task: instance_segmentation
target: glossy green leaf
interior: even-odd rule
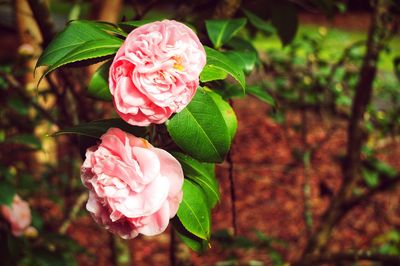
[[[216,178],[215,173],[215,164],[211,163],[203,163],[203,165],[210,175],[214,177],[215,178]]]
[[[226,45],[234,50],[242,51],[251,52],[257,55],[257,51],[251,42],[241,37],[235,37],[231,39]]]
[[[249,53],[253,54],[250,56],[255,57],[255,65],[260,65],[261,62],[259,57],[258,52],[251,42],[250,41],[240,37],[235,37],[233,38],[225,45],[231,48],[236,51],[243,52],[249,54]]]
[[[220,48],[223,44],[230,40],[239,30],[245,26],[246,22],[246,18],[238,18],[240,19],[218,20],[207,20],[205,22],[208,35],[213,44],[216,49]]]
[[[196,94],[188,106],[179,113],[172,117],[167,123],[167,128],[174,142],[187,153],[198,160],[206,162],[222,162],[229,149],[231,140],[231,136],[222,113],[212,97],[203,89],[199,88]]]
[[[93,121],[88,123],[83,123],[69,128],[63,129],[51,135],[56,136],[67,134],[75,134],[95,138],[100,138],[108,129],[113,127],[122,129],[124,131],[132,134],[138,137],[143,137],[146,133],[146,128],[142,127],[133,126],[127,123],[119,118],[112,118],[114,119],[109,119]]]
[[[266,21],[260,17],[246,9],[242,9],[249,21],[254,27],[268,35],[274,34],[276,31],[276,30],[272,25],[271,23]]]
[[[222,98],[226,100],[236,98],[241,99],[245,97],[247,95],[243,94],[243,92],[241,86],[237,84],[225,84],[222,86],[218,86],[214,91],[219,94]]]
[[[273,97],[261,86],[257,86],[248,86],[246,92],[256,97],[262,101],[272,106],[276,105],[275,104],[275,101]]]
[[[123,30],[116,25],[112,23],[104,21],[86,21],[90,23],[91,23],[98,28],[106,32],[114,34],[122,37],[126,37],[128,35]]]
[[[253,53],[245,51],[228,51],[223,53],[234,62],[246,73],[250,73],[254,68],[257,61],[257,57],[255,53]]]
[[[121,45],[121,44],[111,39],[104,39],[102,40],[88,41],[83,45],[76,48],[62,58],[54,64],[49,66],[43,75],[46,75],[52,71],[62,66],[67,64],[90,59],[97,58],[106,57],[115,54]]]
[[[16,193],[15,189],[12,185],[7,182],[0,182],[0,205],[6,205],[10,206],[12,204],[14,196]]]
[[[76,48],[81,46],[90,41],[102,40],[110,38],[121,45],[123,41],[120,39],[109,34],[101,27],[99,27],[99,24],[91,21],[79,20],[75,21],[71,21],[63,31],[58,34],[48,46],[42,54],[38,60],[36,67],[43,66],[49,66],[53,65]]]
[[[213,208],[220,199],[220,195],[218,183],[215,177],[215,175],[210,172],[206,163],[201,163],[189,156],[185,155],[181,153],[173,153],[173,155],[180,163],[184,172],[185,177],[191,180],[200,185],[205,193],[207,200],[209,208]]]
[[[210,210],[207,205],[207,201],[204,193],[200,186],[193,182],[185,178],[183,186],[183,198],[178,210],[177,215],[182,224],[186,230],[198,237],[205,240],[209,240],[210,236],[211,226],[211,217]]]
[[[225,71],[219,68],[217,68],[211,65],[207,65],[203,70],[200,77],[202,82],[207,82],[217,80],[225,80],[228,75],[229,74]]]
[[[109,70],[111,63],[111,61],[100,66],[94,74],[88,86],[88,94],[93,97],[101,100],[110,101],[112,100],[112,96],[110,92],[108,82]]]
[[[104,27],[109,27],[102,24],[99,27],[99,23],[81,20],[80,20],[70,22],[64,30],[60,32],[43,52],[37,62],[36,67],[44,66],[48,66],[48,68],[44,75],[61,66],[69,63],[108,56],[115,54],[124,41],[108,33]]]
[[[233,61],[224,54],[213,49],[205,46],[205,50],[207,55],[207,63],[200,75],[200,80],[203,82],[220,79],[224,75],[221,75],[222,71],[232,76],[242,87],[244,93],[245,87],[245,77],[243,72],[239,66]],[[218,72],[219,70],[219,74],[215,74],[216,68]],[[210,77],[214,77],[214,79],[210,79]]]
[[[200,238],[198,237],[186,230],[180,221],[177,217],[173,217],[172,222],[173,226],[177,234],[184,244],[185,244],[194,251],[197,252],[201,252],[205,250],[209,245],[208,241]]]
[[[208,91],[208,95],[211,97],[221,113],[229,132],[231,142],[232,142],[237,130],[238,125],[236,115],[234,111],[228,102],[227,102],[218,94],[212,91]]]
[[[297,11],[295,5],[287,1],[274,2],[274,3],[270,5],[271,9],[271,21],[274,27],[277,29],[278,35],[283,45],[289,44],[294,38],[296,34],[298,27],[298,20]]]

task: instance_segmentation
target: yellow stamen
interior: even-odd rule
[[[180,71],[183,71],[184,69],[183,65],[182,64],[182,58],[178,56],[176,56],[175,58],[174,56],[175,64],[172,66],[176,69]]]
[[[184,69],[182,65],[180,64],[174,64],[174,66],[173,67],[178,70],[181,71],[185,70]]]
[[[145,147],[146,148],[150,148],[153,146],[145,139],[141,138],[142,141]]]

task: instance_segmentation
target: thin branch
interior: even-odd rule
[[[113,233],[110,232],[108,233],[109,237],[109,243],[108,243],[110,251],[111,251],[110,259],[111,261],[111,265],[116,266],[118,266],[119,265],[118,260],[118,256],[117,245],[115,237]]]
[[[311,164],[311,160],[310,162],[311,155],[308,142],[307,143],[308,131],[308,122],[307,111],[305,108],[301,108],[300,112],[301,118],[301,138],[303,149],[303,168],[304,180],[303,187],[304,209],[304,220],[306,227],[306,233],[308,237],[311,235],[313,228],[313,217],[312,213],[311,192],[310,180]],[[303,103],[305,102],[305,93],[304,88],[301,88],[300,95],[300,102]]]
[[[66,219],[60,227],[59,229],[59,233],[61,234],[65,234],[69,226],[76,218],[78,213],[82,207],[84,202],[88,199],[88,194],[85,190],[85,192],[81,193],[72,207],[67,219]]]
[[[335,62],[335,64],[333,64],[330,70],[330,72],[328,76],[329,77],[328,80],[327,84],[328,87],[332,85],[332,83],[334,80],[334,76],[339,68],[339,67],[343,66],[346,61],[348,58],[352,49],[365,45],[365,41],[363,40],[361,41],[357,41],[353,43],[349,46],[344,49],[341,56],[338,61]]]
[[[372,94],[372,86],[377,70],[377,62],[379,54],[382,48],[382,40],[384,36],[382,33],[384,30],[383,14],[386,10],[383,0],[379,0],[374,7],[374,11],[371,18],[372,22],[369,31],[367,43],[367,51],[361,69],[359,81],[356,87],[356,91],[352,106],[352,111],[348,127],[347,150],[345,164],[343,168],[344,181],[337,195],[333,198],[329,207],[324,214],[321,219],[320,225],[316,232],[311,237],[306,247],[303,257],[307,256],[314,253],[318,255],[325,249],[329,241],[333,227],[344,217],[343,207],[346,202],[353,197],[352,193],[359,179],[360,159],[362,144],[366,136],[365,130],[363,128],[363,117]]]
[[[303,192],[304,202],[304,218],[306,226],[307,231],[306,229],[307,236],[310,236],[312,232],[314,223],[313,220],[313,212],[312,207],[311,192],[310,177],[311,167],[311,163],[310,159],[311,155],[309,150],[305,150],[304,153],[303,157],[304,177]],[[305,154],[308,153],[308,156]]]
[[[379,177],[380,183],[375,187],[370,189],[366,192],[360,195],[354,197],[347,201],[343,204],[343,208],[344,212],[348,212],[350,210],[354,207],[368,200],[377,193],[385,191],[390,189],[394,187],[399,183],[400,183],[400,175],[396,175],[398,176],[391,177],[385,176],[381,176]]]
[[[26,95],[22,86],[13,76],[0,72],[0,76],[2,76],[12,88],[16,91],[23,100],[27,102],[34,108],[46,119],[50,122],[58,126],[61,126],[55,118],[45,109],[37,103],[30,98],[30,97]]]
[[[170,245],[169,254],[170,266],[175,266],[177,265],[176,250],[176,242],[175,229],[171,227],[170,230]]]
[[[232,158],[232,149],[228,152],[227,161],[229,165],[228,171],[229,177],[230,186],[231,206],[231,216],[233,232],[233,236],[237,234],[237,230],[236,211],[236,190],[234,180],[234,166]]]
[[[54,24],[48,7],[47,5],[47,1],[43,0],[28,0],[28,2],[32,11],[34,17],[38,25],[43,38],[42,48],[46,48],[53,38],[55,34],[54,28]]]

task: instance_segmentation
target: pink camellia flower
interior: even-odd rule
[[[31,213],[29,205],[26,201],[22,200],[18,195],[15,195],[12,202],[11,206],[1,205],[1,213],[5,219],[9,222],[12,232],[14,236],[21,236],[29,226],[31,223]]]
[[[174,157],[164,150],[155,148],[144,139],[136,137],[116,128],[110,128],[101,138],[101,143],[88,149],[86,153],[86,157],[81,170],[81,177],[84,184],[89,190],[89,197],[86,207],[96,221],[107,229],[125,239],[134,238],[140,233],[146,235],[154,235],[164,232],[170,220],[176,214],[182,198],[183,171],[180,164]]]
[[[199,83],[199,76],[206,62],[206,55],[203,47],[195,33],[187,26],[179,22],[168,20],[164,20],[160,22],[154,22],[138,27],[130,33],[118,51],[110,68],[109,85],[116,109],[121,118],[133,125],[146,126],[152,123],[160,124],[166,121],[173,113],[181,111],[190,101],[194,95]]]

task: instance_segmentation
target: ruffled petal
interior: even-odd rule
[[[148,216],[156,212],[164,203],[167,199],[169,190],[169,181],[165,178],[161,176],[157,176],[141,193],[131,193],[123,202],[119,203],[115,203],[115,208],[129,218],[136,218],[144,216]]]
[[[159,210],[155,213],[147,217],[142,218],[140,222],[144,225],[138,228],[139,233],[143,234],[144,235],[151,236],[159,234],[163,232],[164,232],[168,225],[169,221],[169,205],[166,201]]]
[[[153,148],[152,151],[156,153],[160,161],[160,171],[161,175],[168,179],[170,184],[169,197],[173,197],[179,193],[182,189],[183,182],[184,178],[184,174],[181,166],[177,159],[176,159],[170,154],[164,150],[156,148]]]

